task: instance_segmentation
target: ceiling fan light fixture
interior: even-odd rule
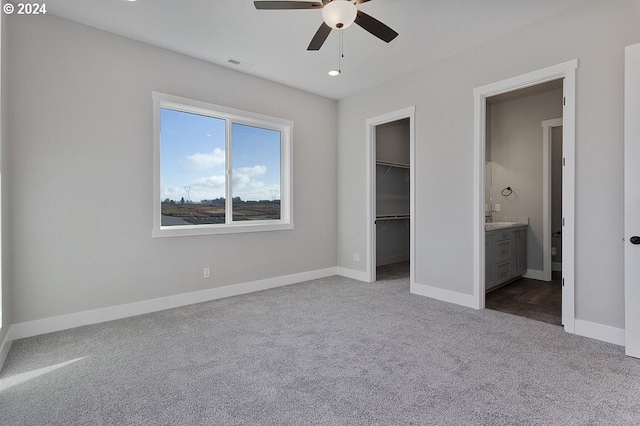
[[[351,25],[356,20],[357,10],[355,4],[348,0],[334,0],[327,4],[322,9],[323,21],[330,27],[334,29],[344,29]]]

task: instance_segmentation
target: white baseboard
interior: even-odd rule
[[[578,335],[595,339],[622,346],[625,346],[625,330],[623,329],[577,319],[575,321],[575,328],[574,332]]]
[[[562,263],[554,262],[552,262],[552,271],[562,271]]]
[[[19,339],[62,330],[149,313],[187,305],[209,301],[293,284],[320,278],[336,275],[336,267],[324,269],[261,280],[215,288],[121,305],[70,314],[56,317],[13,324],[10,329],[11,335],[11,340]]]
[[[0,371],[10,349],[12,340],[108,321],[194,304],[293,284],[306,281],[337,275],[368,282],[368,276],[365,272],[339,267],[330,268],[244,283],[133,303],[87,311],[50,318],[14,324],[10,326],[0,346]],[[575,319],[575,334],[623,346],[625,342],[625,334],[623,329]],[[411,283],[411,293],[475,309],[475,298],[470,295],[416,283]]]
[[[529,279],[531,279],[545,281],[545,276],[544,271],[540,270],[527,269],[527,272],[522,276]]]
[[[412,283],[410,289],[411,293],[432,298],[443,301],[471,308],[476,309],[476,299],[471,295],[461,293],[416,283]]]
[[[11,347],[12,339],[13,341],[12,334],[12,330],[10,325],[0,347],[0,371],[1,373],[5,361]]]
[[[337,275],[365,282],[370,282],[369,276],[366,272],[358,271],[347,268],[341,267],[337,267]]]

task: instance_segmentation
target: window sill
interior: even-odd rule
[[[276,222],[267,224],[261,223],[251,223],[216,225],[194,225],[172,226],[162,226],[158,229],[154,229],[152,233],[152,238],[175,237],[209,235],[232,234],[254,232],[277,231],[294,229],[293,223]]]

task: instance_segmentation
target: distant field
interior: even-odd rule
[[[221,224],[225,223],[225,205],[197,204],[161,203],[161,213],[163,217],[168,216],[178,218],[192,224]],[[277,202],[242,202],[233,204],[233,221],[254,220],[275,220],[280,219],[280,204]],[[172,224],[163,222],[162,226],[169,226]]]

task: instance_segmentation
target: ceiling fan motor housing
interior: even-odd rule
[[[255,9],[280,10],[322,9],[323,21],[311,41],[307,49],[310,51],[316,51],[320,49],[332,30],[333,29],[343,29],[348,27],[355,22],[359,26],[384,42],[388,43],[397,37],[398,33],[386,25],[367,14],[357,9],[356,4],[366,3],[371,0],[325,0],[310,2],[312,1],[288,0],[254,0]]]
[[[336,29],[343,29],[348,27],[355,21],[357,13],[357,7],[351,1],[345,0],[334,0],[327,4],[322,9],[323,21],[330,27]]]

